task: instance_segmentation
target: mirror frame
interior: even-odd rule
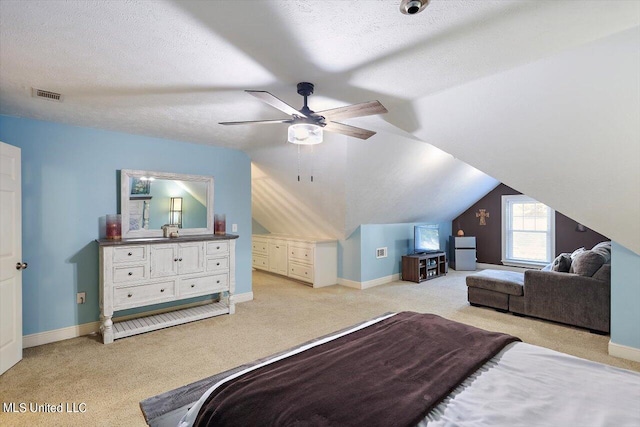
[[[203,182],[207,184],[207,228],[180,228],[179,235],[189,235],[214,234],[214,178],[210,176],[182,174],[152,171],[122,169],[120,172],[121,183],[120,184],[120,207],[122,222],[122,237],[127,239],[134,238],[157,237],[162,237],[163,233],[162,229],[154,230],[129,230],[130,211],[129,207],[131,179],[144,176],[152,176],[158,179],[174,180],[198,182]]]

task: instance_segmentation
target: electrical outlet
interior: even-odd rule
[[[238,230],[237,224],[232,224],[232,232],[237,232]]]
[[[84,304],[86,301],[86,293],[84,292],[78,292],[77,295],[77,304]]]

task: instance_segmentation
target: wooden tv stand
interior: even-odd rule
[[[443,276],[447,273],[446,256],[445,252],[433,252],[431,253],[418,254],[402,256],[402,280],[419,283],[423,281],[432,279]]]

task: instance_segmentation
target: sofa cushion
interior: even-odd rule
[[[519,272],[515,272],[503,270],[490,270],[484,270],[467,276],[466,283],[468,287],[474,287],[512,295],[523,295],[524,274]]]
[[[552,271],[561,272],[569,272],[572,263],[571,254],[567,253],[562,253],[553,261],[551,269]]]
[[[605,257],[599,253],[589,250],[588,251],[584,251],[576,256],[573,260],[569,272],[588,277],[592,277],[602,266],[605,262]]]
[[[593,274],[592,278],[598,280],[609,282],[611,281],[611,264],[609,263],[605,263],[604,265]]]

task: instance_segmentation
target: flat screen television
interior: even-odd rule
[[[436,252],[440,251],[439,229],[436,227],[425,225],[421,225],[419,226],[414,226],[414,253],[421,253]]]

